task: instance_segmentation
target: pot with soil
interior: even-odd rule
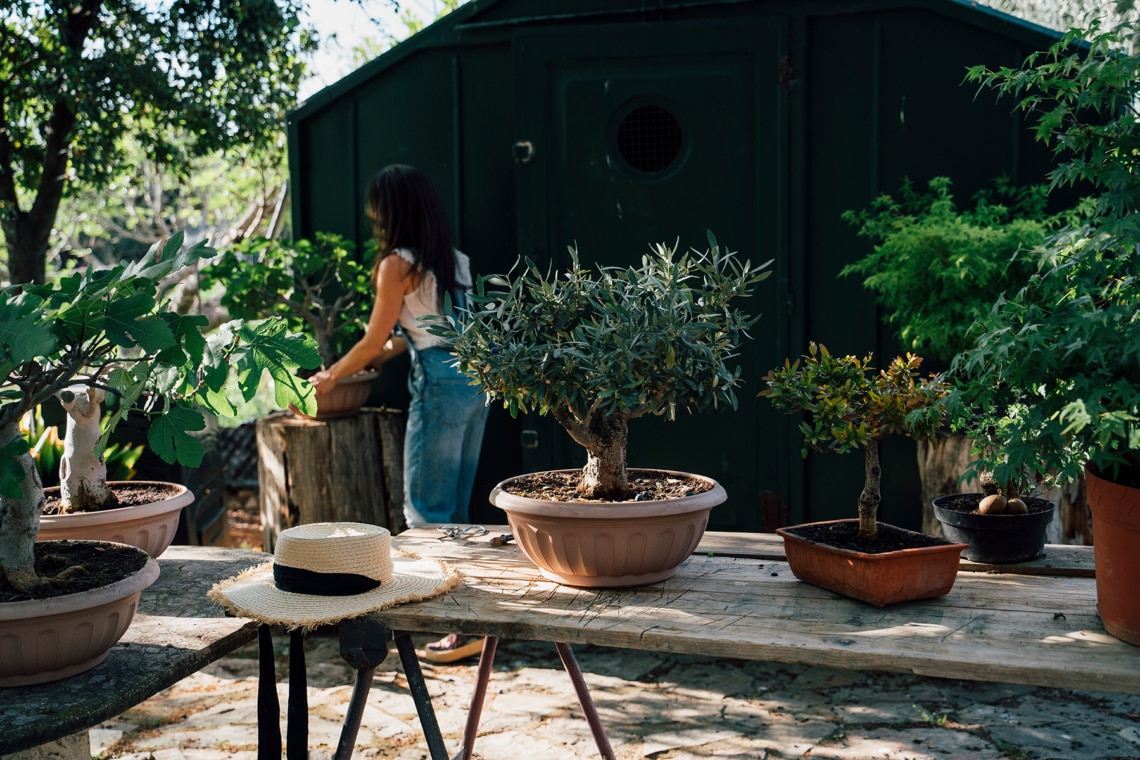
[[[1054,516],[1054,503],[1042,498],[1026,497],[1018,500],[1025,508],[1006,509],[996,512],[992,509],[978,509],[991,496],[984,493],[961,493],[937,497],[932,501],[936,517],[942,525],[943,535],[948,539],[968,544],[962,555],[971,561],[988,564],[1018,563],[1043,557],[1047,529]]]
[[[749,316],[735,304],[771,273],[753,266],[719,247],[710,232],[708,251],[678,254],[676,246],[656,245],[639,267],[582,268],[572,247],[570,269],[560,273],[525,260],[512,275],[481,277],[466,309],[456,317],[443,317],[429,330],[450,342],[460,370],[514,415],[532,411],[552,414],[573,440],[586,448],[587,462],[581,470],[538,473],[505,480],[494,489],[490,500],[506,512],[518,545],[549,579],[574,586],[617,587],[651,584],[672,576],[702,538],[711,508],[725,500],[725,491],[712,479],[687,473],[627,469],[626,452],[629,421],[651,413],[672,419],[679,409],[693,411],[736,407],[735,389],[741,384],[739,369],[728,364],[758,316]]]
[[[944,595],[951,590],[957,575],[960,551],[967,546],[877,522],[877,511],[881,496],[881,468],[879,462],[879,439],[893,432],[921,439],[930,439],[941,427],[946,388],[941,376],[920,377],[921,356],[896,357],[886,370],[876,371],[870,365],[872,357],[833,357],[824,346],[810,343],[808,354],[771,371],[765,378],[768,388],[760,394],[786,413],[805,413],[800,429],[805,439],[804,456],[810,451],[842,453],[862,449],[865,463],[865,481],[858,500],[858,520],[829,521],[777,529],[785,542],[786,557],[793,574],[801,580],[877,606]]]
[[[92,511],[63,511],[60,486],[44,488],[45,502],[36,541],[69,539],[96,540],[127,544],[143,550],[156,559],[170,546],[177,530],[182,509],[193,502],[194,494],[181,484],[146,481],[111,481],[106,484],[115,495],[118,506]]]

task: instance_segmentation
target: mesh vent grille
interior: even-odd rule
[[[617,131],[617,148],[622,159],[632,168],[640,172],[653,173],[663,170],[674,162],[682,149],[683,135],[680,124],[670,112],[660,106],[644,105],[635,109],[624,118]]]

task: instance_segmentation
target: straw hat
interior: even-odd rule
[[[391,551],[391,534],[386,528],[361,523],[332,522],[301,525],[282,531],[277,538],[273,562],[251,568],[234,577],[216,584],[209,592],[209,597],[224,606],[230,614],[292,629],[310,630],[323,625],[360,616],[402,603],[426,599],[448,591],[458,583],[458,576],[450,567],[439,561]]]

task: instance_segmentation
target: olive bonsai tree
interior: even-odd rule
[[[874,539],[878,532],[877,512],[881,497],[881,468],[879,458],[879,440],[887,434],[901,434],[919,439],[931,438],[941,425],[946,384],[940,375],[920,376],[922,358],[912,354],[895,358],[886,369],[875,372],[871,365],[872,357],[833,357],[825,347],[812,342],[807,355],[773,370],[765,377],[767,389],[761,392],[777,408],[788,413],[805,413],[805,418],[800,427],[804,440],[803,457],[811,451],[841,453],[863,449],[865,465],[864,485],[858,499],[859,535],[861,539]]]
[[[206,289],[215,284],[225,286],[221,301],[231,317],[244,319],[281,318],[293,332],[307,332],[315,339],[322,367],[331,366],[364,332],[372,306],[372,287],[369,271],[355,257],[353,243],[337,234],[318,232],[313,238],[288,241],[259,237],[241,241],[228,248],[201,272],[201,288]]]
[[[679,410],[696,411],[736,407],[741,370],[730,363],[760,315],[750,316],[736,304],[769,275],[770,261],[756,268],[720,247],[710,232],[708,252],[677,253],[677,246],[657,244],[638,266],[583,268],[573,247],[568,271],[541,270],[532,260],[523,261],[510,275],[480,278],[467,311],[429,328],[452,341],[459,369],[513,414],[532,411],[553,416],[575,441],[586,449],[587,458],[577,490],[581,498],[620,501],[631,497],[626,464],[628,423],[650,413],[673,419]]]
[[[96,400],[105,393],[118,396],[117,408],[98,437],[84,427],[85,444],[65,446],[63,471],[84,474],[81,492],[98,492],[107,473],[99,465],[109,431],[133,408],[151,416],[147,443],[163,460],[198,467],[204,454],[201,443],[188,433],[205,427],[200,407],[222,415],[235,411],[226,391],[232,369],[244,399],[253,398],[266,371],[272,376],[277,404],[313,408],[312,387],[293,376],[297,366],[315,366],[318,360],[311,339],[289,334],[279,321],[248,323],[238,319],[206,335],[207,318],[168,311],[162,297],[161,282],[173,273],[215,253],[203,243],[184,247],[181,234],[155,245],[142,259],[106,270],[72,274],[53,284],[10,287],[0,290],[0,490],[0,585],[31,592],[52,582],[35,574],[34,545],[44,502],[42,485],[27,443],[19,428],[21,417],[57,393],[84,408],[78,414],[93,421],[99,413]]]

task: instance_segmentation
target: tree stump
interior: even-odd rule
[[[258,454],[259,503],[265,551],[272,553],[278,533],[296,525],[320,522],[360,522],[386,527],[395,535],[406,528],[403,513],[403,442],[406,417],[403,411],[384,408],[366,408],[351,416],[325,420],[303,418],[287,412],[274,413],[259,420],[256,425]]]

